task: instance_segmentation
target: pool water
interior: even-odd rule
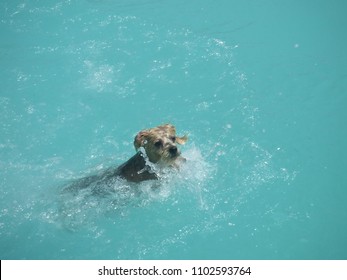
[[[31,1],[5,0],[0,3],[0,71],[1,76],[0,113],[0,259],[347,259],[347,209],[346,140],[347,47],[345,1],[333,0],[329,1],[219,0],[168,1],[164,0],[39,0]],[[137,132],[164,123],[175,124],[178,135],[188,134],[189,141],[180,148],[187,161],[179,172],[169,172],[158,182],[149,181],[134,185],[116,179],[109,195],[93,196],[88,188],[75,194],[63,192],[63,188],[75,180],[121,164],[134,154],[133,139]]]

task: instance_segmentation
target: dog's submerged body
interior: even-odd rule
[[[135,137],[134,144],[137,153],[127,161],[116,168],[111,168],[98,175],[94,175],[80,179],[70,185],[67,189],[75,191],[79,189],[86,188],[90,186],[97,192],[102,188],[110,186],[116,179],[121,178],[126,180],[129,182],[140,182],[148,180],[154,180],[158,179],[158,175],[155,170],[163,168],[170,167],[178,168],[181,163],[186,160],[180,154],[177,144],[184,144],[187,140],[187,136],[181,137],[176,136],[176,130],[174,126],[170,124],[166,124],[156,127],[140,131]]]

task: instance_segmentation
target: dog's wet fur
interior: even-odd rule
[[[138,133],[134,140],[134,145],[137,153],[126,162],[115,168],[111,168],[98,175],[94,175],[79,179],[68,186],[65,190],[72,191],[77,191],[88,187],[92,187],[94,191],[99,192],[99,190],[112,185],[116,179],[125,179],[126,181],[136,183],[148,180],[155,180],[159,179],[159,174],[155,171],[168,167],[178,168],[181,163],[186,159],[182,157],[177,145],[178,144],[183,145],[187,140],[187,136],[180,137],[176,135],[176,130],[174,126],[170,124],[165,124],[152,128],[143,130]]]

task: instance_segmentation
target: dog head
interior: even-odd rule
[[[156,127],[140,131],[136,136],[134,142],[135,149],[137,150],[142,146],[145,150],[149,160],[153,163],[160,163],[166,165],[175,165],[177,160],[185,160],[180,156],[180,152],[177,146],[177,144],[183,145],[187,140],[187,136],[180,137],[176,136],[176,130],[174,126],[170,124],[167,124]]]

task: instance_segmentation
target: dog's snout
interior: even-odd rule
[[[178,150],[176,146],[173,146],[169,148],[169,151],[172,156],[178,155],[177,154]]]

